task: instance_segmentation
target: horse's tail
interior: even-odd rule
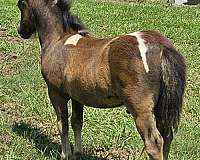
[[[165,135],[173,133],[174,130],[177,131],[180,118],[180,114],[182,110],[182,104],[186,78],[185,79],[186,73],[186,67],[185,62],[183,56],[179,53],[173,48],[167,48],[167,47],[163,49],[163,51],[161,61],[161,78],[160,91],[157,104],[156,104],[154,112],[155,114],[156,119],[158,123],[157,125],[162,125],[157,128],[161,128],[160,132]]]

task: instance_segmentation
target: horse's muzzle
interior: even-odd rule
[[[24,39],[27,39],[31,37],[31,34],[26,33],[26,32],[21,30],[19,26],[18,30],[18,34]]]

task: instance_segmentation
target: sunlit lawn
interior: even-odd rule
[[[51,106],[47,96],[46,86],[41,76],[40,69],[40,53],[39,44],[37,38],[33,38],[25,41],[18,37],[17,32],[17,28],[20,16],[16,6],[16,1],[10,0],[0,0],[0,102],[0,159],[18,159],[57,159],[59,152],[59,138],[56,126],[56,117],[52,106]],[[159,30],[173,41],[180,52],[184,53],[187,63],[187,86],[181,124],[178,132],[172,145],[170,157],[171,160],[196,160],[200,159],[200,96],[200,28],[200,7],[178,7],[149,3],[144,4],[130,3],[101,2],[100,0],[76,0],[73,5],[73,12],[81,17],[90,30],[99,37],[111,37],[117,35],[140,30],[154,29]],[[140,155],[143,147],[143,143],[139,137],[132,120],[131,116],[126,113],[124,108],[108,109],[102,110],[85,107],[84,114],[83,141],[85,157],[86,160],[91,159],[105,158],[110,159],[137,159]],[[144,153],[140,159],[147,159]],[[73,137],[71,133],[71,139],[73,142]],[[69,102],[69,109],[71,105]]]

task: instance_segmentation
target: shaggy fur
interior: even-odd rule
[[[185,64],[183,56],[177,51],[169,40],[157,31],[143,31],[129,34],[107,39],[100,39],[93,37],[85,31],[86,27],[81,23],[78,17],[74,16],[70,13],[70,6],[71,2],[68,0],[19,0],[19,6],[21,13],[21,19],[18,33],[24,38],[28,38],[36,31],[38,32],[41,48],[41,71],[48,88],[49,97],[57,115],[57,123],[59,132],[61,137],[62,151],[61,159],[80,159],[82,150],[81,133],[83,122],[83,105],[101,108],[108,108],[125,105],[129,113],[132,115],[139,133],[144,142],[145,148],[150,158],[154,160],[167,160],[170,149],[170,145],[173,138],[173,131],[177,129],[182,108],[182,103],[185,84]],[[67,102],[72,99],[72,115],[71,120],[75,138],[75,145],[72,153],[68,133],[68,115]]]

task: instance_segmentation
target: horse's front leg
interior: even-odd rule
[[[81,159],[82,146],[81,137],[81,133],[83,122],[83,105],[82,105],[78,102],[72,99],[72,113],[71,122],[72,128],[74,132],[75,142],[73,157],[74,160],[78,160]]]
[[[68,112],[67,103],[69,99],[69,97],[55,90],[50,87],[48,89],[49,97],[54,108],[56,112],[57,118],[57,124],[61,139],[61,143],[62,149],[61,159],[66,160],[71,160],[72,155],[69,138],[68,135]]]

